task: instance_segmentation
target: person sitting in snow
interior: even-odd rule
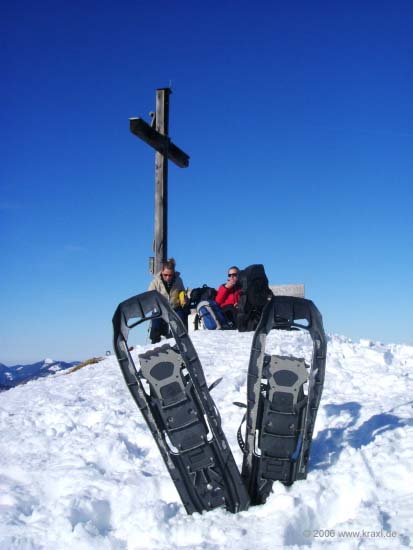
[[[170,305],[183,322],[187,329],[188,318],[188,314],[185,307],[187,300],[185,288],[179,272],[175,271],[176,261],[171,258],[163,262],[161,271],[155,275],[149,286],[148,290],[156,290],[168,300]],[[163,319],[159,318],[151,321],[150,339],[152,344],[157,343],[161,340],[161,335],[169,337],[169,326]]]
[[[237,266],[233,266],[228,269],[227,282],[219,286],[215,300],[223,311],[227,319],[236,327],[237,309],[241,291],[241,286],[239,282],[239,269]]]

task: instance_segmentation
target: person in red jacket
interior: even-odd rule
[[[236,326],[236,321],[237,309],[241,291],[241,287],[238,281],[239,273],[239,268],[236,266],[231,266],[228,270],[227,282],[221,285],[218,289],[215,300],[221,308],[228,319]]]

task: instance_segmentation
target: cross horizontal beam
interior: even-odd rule
[[[166,157],[181,168],[188,167],[189,163],[189,156],[174,144],[171,141],[169,137],[162,134],[153,128],[141,118],[130,118],[130,131],[149,145],[159,152],[168,156]]]

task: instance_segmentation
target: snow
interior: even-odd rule
[[[1,394],[0,409],[0,548],[25,550],[108,549],[130,550],[169,549],[206,550],[231,549],[323,548],[327,545],[342,549],[405,548],[413,546],[413,422],[412,418],[413,370],[413,347],[378,343],[365,340],[354,342],[337,334],[328,337],[328,353],[325,385],[315,430],[310,471],[307,479],[287,488],[277,482],[266,504],[235,515],[221,509],[202,514],[187,515],[146,425],[127,389],[114,356],[69,374],[63,372],[19,386]],[[252,333],[199,331],[191,334],[209,383],[222,376],[224,380],[211,392],[221,414],[225,432],[239,467],[243,461],[235,437],[243,412],[231,402],[245,401],[247,369]],[[309,357],[311,343],[305,334],[273,331],[268,338],[267,352]],[[148,347],[141,346],[132,351],[134,358]]]

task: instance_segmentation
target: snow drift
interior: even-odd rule
[[[178,549],[264,549],[309,547],[320,548],[329,543],[345,548],[402,548],[411,546],[413,540],[412,509],[413,428],[412,411],[413,369],[413,347],[351,340],[335,335],[329,337],[325,386],[317,420],[308,479],[287,487],[275,482],[273,492],[266,504],[235,515],[220,509],[209,513],[187,516],[144,420],[129,394],[114,356],[70,374],[59,373],[15,388],[1,394],[0,417],[0,548],[5,549]],[[252,333],[198,331],[191,334],[209,384],[222,375],[225,380],[211,392],[221,414],[225,432],[239,467],[243,461],[235,437],[243,412],[231,402],[245,401],[246,378]],[[267,340],[267,352],[303,356],[310,353],[311,342],[305,333],[272,331]],[[134,359],[149,346],[133,350]]]

